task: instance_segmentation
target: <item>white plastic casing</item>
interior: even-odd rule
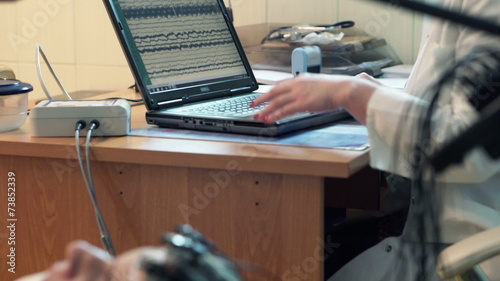
[[[99,127],[93,132],[93,136],[118,136],[127,135],[130,131],[131,123],[130,119],[131,113],[131,108],[129,103],[125,100],[115,99],[117,100],[45,100],[40,102],[31,110],[29,114],[32,136],[39,137],[53,137],[74,136],[76,125],[78,121],[83,121],[87,124],[80,134],[86,134],[90,123],[95,120],[99,122]]]
[[[292,53],[291,62],[292,74],[295,76],[305,72],[320,73],[321,71],[322,62],[322,58],[321,49],[317,46],[306,46],[304,47],[295,48]]]

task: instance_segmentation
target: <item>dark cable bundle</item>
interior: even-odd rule
[[[162,260],[147,257],[141,262],[141,266],[147,272],[149,281],[239,281],[243,280],[236,264],[220,252],[217,247],[200,233],[188,225],[181,225],[177,227],[178,233],[169,233],[164,235],[163,239],[166,249],[166,258]]]
[[[430,240],[439,241],[440,231],[438,219],[440,214],[440,195],[435,178],[437,174],[451,164],[461,162],[465,154],[476,145],[482,145],[489,153],[488,149],[496,149],[496,157],[500,156],[499,146],[500,140],[500,133],[497,129],[500,122],[500,101],[499,97],[500,73],[500,50],[486,47],[476,49],[443,74],[434,87],[434,94],[431,98],[429,107],[423,116],[418,132],[418,136],[414,152],[413,174],[415,179],[413,190],[418,203],[415,207],[415,212],[418,228],[418,236],[423,244],[430,234]],[[458,90],[464,93],[471,104],[479,113],[479,120],[466,129],[454,139],[445,143],[439,148],[434,147],[432,120],[437,110],[437,103],[451,90]],[[420,261],[421,270],[417,280],[426,280],[428,264],[435,264],[434,260],[440,250],[437,246],[430,251],[427,247],[418,247],[418,257]]]
[[[465,154],[471,149],[476,146],[482,146],[492,158],[496,158],[500,157],[500,146],[498,146],[500,135],[499,131],[495,129],[500,122],[500,78],[500,51],[492,49],[481,49],[471,54],[466,62],[467,66],[458,66],[456,80],[460,81],[460,86],[472,93],[468,98],[470,102],[480,113],[479,119],[459,136],[452,140],[437,151],[430,158],[430,163],[437,172],[444,170],[448,165],[461,162]]]
[[[165,245],[164,257],[161,257],[152,255],[143,257],[140,266],[148,274],[148,281],[241,281],[246,279],[240,273],[244,271],[252,276],[255,274],[256,278],[247,280],[281,280],[281,278],[268,271],[253,264],[241,261],[233,261],[228,257],[211,241],[202,234],[189,225],[179,225],[177,228],[177,233],[168,233],[162,236],[162,240]]]

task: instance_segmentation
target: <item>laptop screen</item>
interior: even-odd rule
[[[113,7],[112,20],[119,29],[122,43],[138,83],[142,89],[155,103],[197,95],[245,87],[252,87],[254,80],[248,63],[232,26],[226,17],[225,10],[218,0],[149,0],[145,1],[129,0],[111,0]]]

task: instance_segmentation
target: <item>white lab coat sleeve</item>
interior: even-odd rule
[[[412,177],[411,164],[418,160],[412,154],[417,136],[416,131],[416,125],[419,121],[420,113],[425,112],[428,106],[427,102],[405,93],[390,89],[380,88],[373,95],[369,102],[367,110],[367,123],[370,145],[370,164],[373,168],[398,174],[407,177]],[[477,113],[467,100],[456,95],[448,105],[440,107],[433,120],[433,124],[438,128],[433,137],[437,147],[441,147],[452,138],[457,136],[460,132],[477,118]],[[500,162],[490,158],[482,148],[476,148],[465,157],[462,164],[453,166],[437,179],[440,181],[465,183],[470,182],[483,182],[500,171]]]
[[[414,131],[409,129],[408,124],[416,124],[418,121],[418,116],[411,114],[423,110],[428,106],[426,102],[406,93],[395,90],[384,88],[379,88],[373,94],[368,104],[367,111],[367,119],[366,124],[368,131],[370,146],[370,165],[374,168],[381,170],[398,174],[407,177],[411,177],[411,152],[414,146],[413,137]],[[414,110],[410,111],[411,106]]]

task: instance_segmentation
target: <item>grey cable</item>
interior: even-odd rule
[[[87,136],[85,144],[86,148],[86,170],[83,162],[82,155],[80,145],[80,131],[82,126],[77,126],[75,133],[75,138],[77,154],[78,159],[80,167],[85,183],[88,192],[94,208],[95,214],[101,237],[101,241],[106,251],[112,256],[116,256],[116,251],[113,244],[109,231],[101,212],[97,202],[97,198],[95,192],[95,187],[92,172],[90,158],[90,141],[92,137],[92,134],[96,127],[96,123],[92,122],[87,133]]]

